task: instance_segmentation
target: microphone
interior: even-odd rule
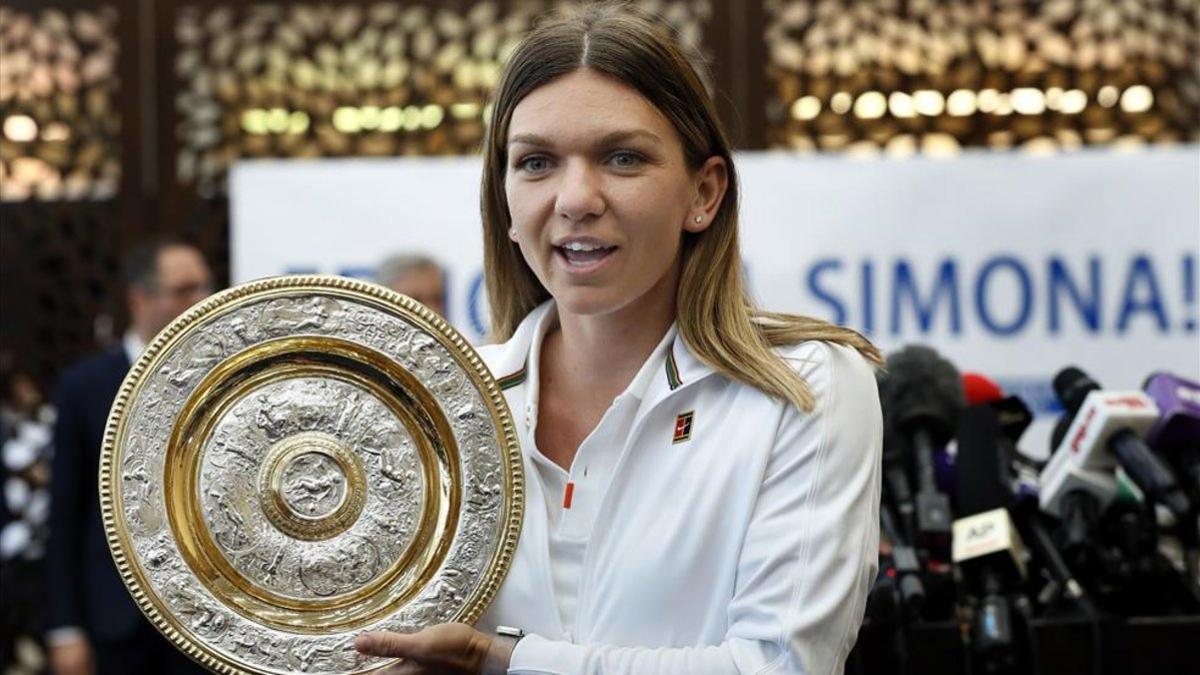
[[[962,381],[965,398],[967,405],[975,405],[983,403],[988,403],[1002,399],[1005,395],[1001,387],[991,379],[983,375],[972,372],[963,372]]]
[[[951,509],[947,495],[939,491],[936,484],[935,447],[944,446],[953,435],[958,413],[964,407],[964,395],[960,377],[956,369],[931,348],[920,346],[909,346],[889,356],[887,370],[881,373],[878,380],[885,426],[889,430],[894,443],[900,446],[902,456],[908,456],[913,465],[917,487],[915,510],[915,526],[926,549],[943,558],[949,544],[951,525]],[[900,504],[899,508],[902,512],[907,508]]]
[[[895,580],[896,572],[890,556],[881,548],[879,566],[879,572],[867,598],[864,611],[864,625],[873,624],[890,624],[895,622],[899,617],[902,607],[901,595]]]
[[[1066,410],[1052,432],[1050,457],[1039,475],[1038,500],[1041,510],[1061,520],[1060,537],[1063,549],[1076,568],[1088,567],[1088,561],[1096,559],[1098,552],[1091,538],[1096,529],[1100,513],[1115,499],[1119,488],[1109,466],[1097,467],[1089,463],[1087,454],[1060,448],[1071,423],[1079,418],[1078,413],[1086,394],[1080,395],[1077,389],[1079,379],[1066,379],[1061,372],[1054,380],[1055,389]]]
[[[1060,371],[1052,381],[1052,386],[1057,397],[1064,407],[1065,413],[1061,416],[1052,432],[1050,447],[1051,453],[1060,446],[1068,428],[1075,418],[1087,395],[1090,391],[1100,389],[1099,385],[1076,367],[1067,367]]]
[[[1166,557],[1161,549],[1153,512],[1134,499],[1118,499],[1105,513],[1099,529],[1099,537],[1106,547],[1102,566],[1104,578],[1103,582],[1106,605],[1114,612],[1127,616],[1170,615],[1175,614],[1193,615],[1200,611],[1200,587],[1195,583],[1194,569],[1182,575],[1176,565]]]
[[[995,415],[995,420],[986,412],[969,408],[960,420],[958,468],[963,479],[958,497],[961,512],[996,504],[998,499],[1010,504],[1009,515],[1017,526],[1018,540],[1027,543],[1033,558],[1050,577],[1037,598],[1046,606],[1064,596],[1089,620],[1093,637],[1092,654],[1093,669],[1098,672],[1101,668],[1099,643],[1100,616],[1091,598],[1066,562],[1042,521],[1044,517],[1038,507],[1038,465],[1016,449],[1017,443],[1032,420],[1032,413],[1019,397],[1005,395],[998,385],[987,389],[975,384],[974,391],[989,391],[989,396],[979,401],[990,406]],[[1027,601],[1019,597],[1016,606],[1027,623],[1031,622]],[[980,491],[971,490],[971,485],[982,486]],[[1003,432],[997,437],[997,427]]]
[[[1147,442],[1160,456],[1174,464],[1184,482],[1184,488],[1190,495],[1193,505],[1200,505],[1200,384],[1168,373],[1156,373],[1148,377],[1143,388],[1160,410],[1160,417],[1146,435]],[[1200,546],[1197,541],[1197,521],[1186,519],[1179,522],[1178,532],[1182,543],[1185,567],[1193,583],[1200,583]]]
[[[1009,652],[1014,647],[1014,632],[1011,600],[1006,596],[1025,576],[1025,548],[1006,509],[998,508],[954,521],[953,558],[980,599],[974,614],[972,629],[976,646],[987,658],[1007,660],[1014,658]]]
[[[1200,384],[1168,373],[1156,373],[1148,377],[1143,388],[1159,409],[1160,417],[1146,435],[1147,442],[1157,453],[1172,459],[1192,491],[1194,500],[1200,499]]]
[[[1078,409],[1074,419],[1066,431],[1047,468],[1061,459],[1057,455],[1077,455],[1082,466],[1101,471],[1112,471],[1118,463],[1130,478],[1149,498],[1166,506],[1178,521],[1188,519],[1192,507],[1169,466],[1157,455],[1152,453],[1142,438],[1159,419],[1158,408],[1149,396],[1139,391],[1102,391],[1098,384],[1077,368],[1070,367],[1063,370],[1054,378],[1054,387],[1065,406]]]
[[[969,406],[959,420],[957,469],[963,479],[956,494],[959,510],[976,507],[981,499],[986,504],[1010,504],[1009,513],[1034,557],[1051,576],[1050,597],[1063,593],[1087,612],[1095,612],[1082,587],[1055,546],[1053,540],[1041,521],[1037,505],[1036,474],[1025,457],[1015,447],[1033,416],[1019,397],[1005,395],[999,385],[982,375],[967,372],[963,378],[968,401],[977,404]],[[993,409],[1002,437],[994,439],[987,436],[997,430],[989,414],[977,409],[979,404]],[[1028,468],[1029,478],[1014,477],[1014,467]]]
[[[957,430],[958,449],[956,483],[956,500],[961,516],[953,522],[952,556],[971,594],[977,598],[972,624],[973,646],[990,670],[1013,667],[1016,657],[1013,606],[1010,596],[1026,576],[1027,552],[1008,510],[1012,500],[1011,490],[1007,483],[1007,457],[1001,446],[1003,435],[997,411],[986,403],[966,407],[959,415]]]
[[[991,379],[978,373],[969,372],[963,374],[962,379],[967,405],[987,404],[996,409],[1000,417],[1000,422],[1005,435],[1015,444],[1033,421],[1033,415],[1023,400],[1016,396],[1006,396],[1001,387]]]
[[[897,527],[890,505],[884,503],[880,509],[881,529],[892,545],[891,554],[891,568],[896,576],[896,585],[899,592],[902,606],[907,617],[914,619],[919,616],[925,600],[925,588],[920,576],[921,569],[919,559],[915,551]]]

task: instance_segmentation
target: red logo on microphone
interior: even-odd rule
[[[1087,414],[1083,422],[1078,431],[1073,438],[1071,442],[1071,449],[1073,453],[1077,453],[1080,449],[1080,445],[1087,432],[1089,426],[1095,416],[1096,408],[1089,409]]]
[[[1105,399],[1106,404],[1117,407],[1124,407],[1134,409],[1141,409],[1147,407],[1146,401],[1142,398],[1137,396],[1124,395],[1126,396],[1113,396]]]

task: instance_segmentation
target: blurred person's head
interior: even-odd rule
[[[5,369],[0,375],[0,403],[9,409],[22,414],[29,414],[36,410],[43,402],[43,395],[34,378],[26,371]]]
[[[144,341],[148,342],[161,330],[190,307],[213,292],[213,284],[211,272],[201,253],[196,247],[181,240],[170,238],[157,238],[137,244],[126,256],[123,267],[124,280],[127,287],[127,300],[131,321],[131,328]]]
[[[414,299],[440,315],[445,316],[446,308],[445,274],[441,266],[432,258],[419,254],[401,254],[392,256],[384,260],[379,267],[377,275],[378,283]]]
[[[737,239],[737,183],[728,141],[701,80],[668,27],[628,6],[600,5],[574,11],[538,25],[513,53],[499,82],[485,144],[482,192],[486,276],[494,339],[506,339],[531,309],[552,295],[561,309],[584,315],[611,312],[650,296],[673,304],[682,333],[692,326],[715,326],[709,317],[720,307],[745,304]],[[568,246],[600,247],[599,251],[571,252]]]

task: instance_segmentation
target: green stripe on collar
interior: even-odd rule
[[[526,380],[528,369],[528,362],[526,361],[518,371],[504,377],[498,379],[497,383],[501,390],[506,390],[521,384]]]
[[[682,382],[673,352],[674,342],[669,346],[665,367],[668,383],[671,390],[675,390],[682,385]]]

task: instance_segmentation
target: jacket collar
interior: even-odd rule
[[[695,355],[687,345],[682,336],[677,333],[667,360],[665,378],[671,390],[676,389],[690,382],[701,379],[708,375],[716,373],[714,369]]]
[[[493,371],[496,375],[498,384],[503,391],[523,383],[527,379],[529,371],[529,356],[534,336],[542,317],[553,308],[553,300],[548,300],[532,310],[520,323],[512,336],[503,345]]]
[[[505,344],[493,370],[497,375],[497,382],[501,389],[507,389],[525,382],[530,373],[529,358],[533,341],[542,318],[554,308],[553,299],[546,301],[531,311],[521,322],[512,336]],[[655,400],[689,383],[716,372],[713,368],[698,358],[686,344],[682,337],[676,334],[660,376],[655,378],[647,393],[647,400]]]

